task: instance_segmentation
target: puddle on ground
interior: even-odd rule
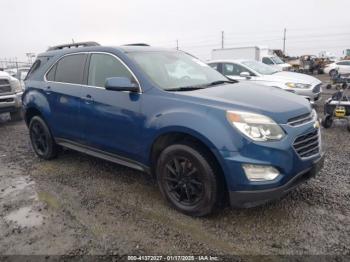
[[[43,216],[39,213],[35,211],[32,210],[31,207],[23,207],[16,210],[7,215],[5,218],[8,222],[13,222],[23,227],[29,227],[38,226],[42,224],[43,222]]]

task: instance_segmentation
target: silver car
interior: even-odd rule
[[[241,81],[251,81],[262,85],[271,86],[283,89],[287,91],[295,93],[304,97],[313,103],[320,98],[322,90],[322,82],[316,78],[305,74],[277,70],[274,68],[257,61],[251,60],[214,60],[207,63],[209,65],[231,79]]]

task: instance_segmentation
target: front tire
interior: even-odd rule
[[[159,187],[162,194],[172,206],[184,214],[198,217],[207,215],[213,212],[219,199],[218,193],[219,183],[218,179],[214,172],[215,168],[209,164],[211,162],[208,156],[206,156],[205,151],[197,147],[193,144],[175,144],[166,148],[161,154],[157,163],[156,173]]]
[[[47,160],[55,158],[57,156],[58,148],[58,147],[54,140],[48,127],[45,122],[42,118],[38,116],[34,116],[31,120],[29,126],[29,131],[31,143],[34,150],[37,156],[43,159]]]

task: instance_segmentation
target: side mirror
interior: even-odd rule
[[[132,83],[130,79],[126,77],[113,77],[111,78],[107,78],[105,84],[105,88],[106,90],[117,91],[121,91],[138,92],[139,90],[138,84]]]
[[[240,76],[245,78],[247,79],[250,79],[251,77],[250,73],[248,72],[242,72],[241,71]]]

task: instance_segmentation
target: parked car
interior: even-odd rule
[[[263,85],[275,87],[300,95],[304,97],[313,103],[319,99],[322,91],[322,82],[316,78],[305,74],[281,71],[275,69],[262,63],[252,60],[242,60],[215,60],[208,62],[209,65],[229,78],[235,80],[242,81],[246,81]]]
[[[23,91],[19,81],[6,72],[0,71],[0,113],[10,113],[11,120],[16,121],[22,119],[21,109],[22,105],[21,97],[23,93]]]
[[[237,83],[228,79],[201,61],[181,51],[139,46],[104,47],[89,43],[84,47],[75,48],[71,45],[59,46],[39,55],[27,77],[23,100],[25,117],[34,151],[42,159],[53,159],[57,154],[59,146],[66,147],[110,161],[152,174],[157,179],[161,193],[175,208],[188,215],[202,216],[210,213],[227,199],[232,206],[249,207],[280,197],[317,173],[323,162],[320,131],[316,114],[308,101],[300,97],[275,88],[257,86],[253,83]]]
[[[271,53],[267,47],[255,46],[249,46],[247,47],[242,47],[228,48],[216,49],[212,50],[212,60],[228,59],[232,60],[233,59],[246,59],[255,60],[261,62],[281,71],[289,71],[292,67],[291,65],[285,62],[279,57]]]
[[[326,65],[324,69],[324,73],[329,75],[332,77],[336,76],[338,74],[350,74],[350,60],[342,60],[337,62],[336,62]]]

